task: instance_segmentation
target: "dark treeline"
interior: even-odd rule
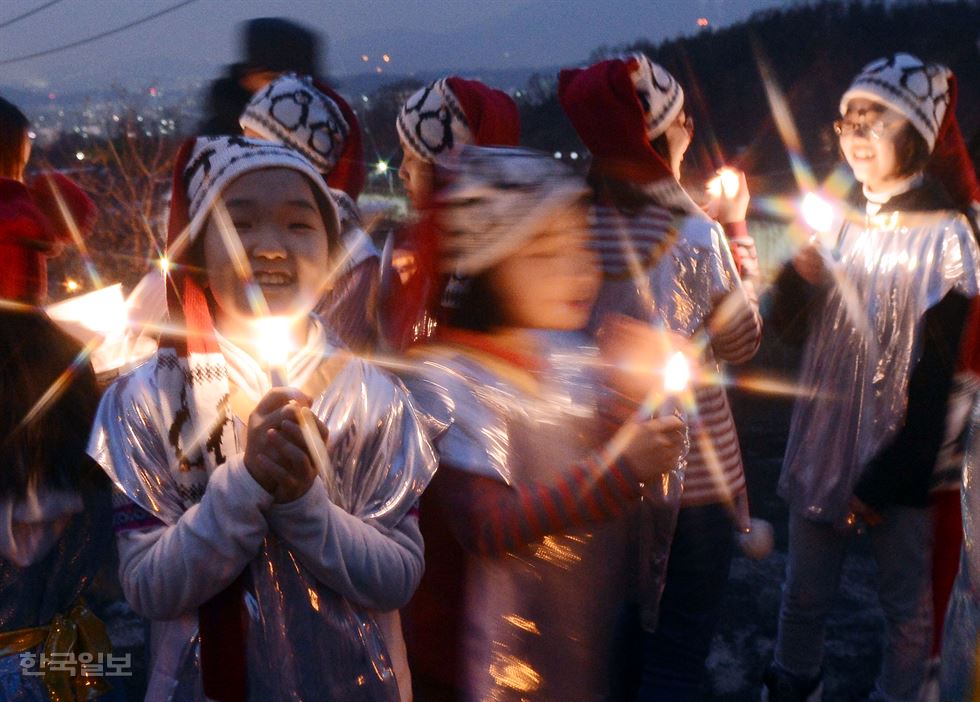
[[[830,124],[838,115],[838,99],[861,67],[875,58],[901,50],[950,66],[957,75],[960,87],[958,117],[972,148],[975,162],[980,122],[980,46],[980,2],[961,0],[957,2],[899,3],[826,1],[757,13],[745,22],[719,30],[703,30],[696,35],[655,44],[642,40],[625,47],[604,47],[593,52],[593,61],[629,50],[642,50],[677,76],[685,86],[688,108],[694,115],[696,127],[695,146],[687,161],[694,172],[704,173],[720,166],[722,158],[732,161],[754,176],[767,191],[789,185],[789,164],[783,144],[775,130],[752,46],[755,41],[767,58],[789,102],[802,138],[805,154],[818,171],[826,171],[838,158]],[[552,80],[547,95],[541,96],[540,79],[533,88],[542,99],[522,101],[524,140],[528,145],[549,150],[582,149],[558,104]]]

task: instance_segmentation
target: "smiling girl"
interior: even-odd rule
[[[152,664],[148,699],[287,700],[397,700],[409,686],[396,610],[410,598],[422,573],[422,544],[413,508],[434,467],[431,451],[401,386],[376,368],[338,349],[326,324],[308,313],[320,297],[331,258],[340,255],[338,215],[323,180],[309,161],[283,146],[236,137],[199,139],[184,146],[177,158],[170,226],[170,255],[176,266],[168,285],[168,304],[174,335],[164,339],[155,357],[112,385],[101,403],[89,451],[117,484],[116,519],[122,586],[133,609],[153,620]],[[291,387],[273,387],[261,351],[269,343],[294,349],[279,361]],[[286,321],[273,339],[258,336],[257,321],[269,315]]]
[[[886,633],[882,665],[871,700],[916,700],[931,649],[930,562],[932,528],[928,502],[930,479],[944,435],[947,403],[969,299],[977,294],[978,252],[971,227],[942,186],[923,174],[950,105],[949,69],[898,53],[867,65],[842,97],[836,127],[842,153],[862,187],[862,211],[840,222],[834,241],[803,248],[777,280],[772,321],[777,330],[805,344],[800,383],[809,393],[796,402],[779,488],[790,507],[789,552],[774,661],[766,676],[765,700],[819,699],[825,620],[837,588],[852,526],[859,521],[867,526],[879,573],[879,600],[885,615]]]

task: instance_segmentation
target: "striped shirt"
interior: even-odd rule
[[[695,388],[697,415],[688,418],[690,443],[681,507],[711,504],[732,499],[745,490],[745,481],[738,439],[726,392],[722,386],[710,385]],[[641,210],[626,216],[607,205],[593,208],[592,243],[601,258],[604,277],[607,281],[618,281],[641,273],[650,281],[652,304],[676,294],[684,285],[676,285],[670,290],[658,290],[655,282],[666,278],[649,274],[668,259],[672,250],[679,240],[683,222],[667,209],[649,204]],[[743,222],[725,226],[725,234],[742,283],[732,279],[729,289],[711,291],[713,300],[744,291],[744,304],[712,330],[710,348],[706,349],[703,362],[708,369],[717,364],[716,358],[731,363],[743,363],[754,356],[760,344],[762,328],[754,284],[758,271],[758,260],[754,242]],[[617,304],[621,313],[641,319],[650,319],[642,301],[624,296]],[[706,285],[718,284],[700,276],[700,268],[692,263],[682,262],[681,266],[699,270],[694,279]],[[727,258],[727,252],[720,252],[722,260]],[[717,304],[708,317],[718,310]],[[692,296],[691,305],[698,304]]]
[[[510,486],[498,481],[445,465],[441,465],[430,489],[441,498],[442,504],[454,506],[447,516],[454,525],[453,533],[466,551],[496,556],[523,551],[529,545],[549,535],[613,519],[623,514],[641,494],[640,482],[624,459],[605,465],[596,454],[570,467],[559,479],[552,483],[521,483]]]

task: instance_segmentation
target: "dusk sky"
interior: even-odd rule
[[[0,0],[0,85],[40,89],[150,79],[166,84],[169,78],[194,75],[209,76],[237,58],[237,25],[245,19],[261,16],[285,16],[315,27],[328,37],[327,70],[338,77],[373,70],[380,65],[386,72],[401,73],[430,69],[521,68],[583,62],[596,46],[622,44],[642,37],[657,40],[698,31],[697,19],[704,16],[716,27],[743,20],[756,10],[788,4],[763,0],[201,0],[129,30],[55,55],[6,64],[2,61],[84,39],[173,6],[179,0],[63,0],[27,18],[4,27],[7,21],[41,5],[43,0]],[[379,57],[387,52],[391,62],[382,65]]]

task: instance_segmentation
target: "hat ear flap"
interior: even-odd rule
[[[210,351],[215,343],[213,339],[213,324],[204,291],[184,266],[176,265],[165,271],[167,303],[171,324],[185,332],[171,335],[160,341],[162,345],[176,348],[180,356],[191,352]],[[179,263],[188,248],[189,207],[184,173],[189,164],[195,143],[194,138],[183,142],[176,155],[172,177],[172,189],[170,209],[168,220],[168,254],[174,263]]]
[[[337,104],[349,129],[343,150],[334,168],[325,178],[330,187],[346,192],[350,197],[356,200],[364,188],[366,176],[361,129],[355,113],[344,99],[327,85],[315,79],[313,85]]]
[[[955,111],[958,95],[958,85],[955,77],[951,72],[948,76],[949,99],[944,117],[939,129],[935,145],[926,169],[927,173],[941,182],[959,209],[968,209],[973,202],[980,201],[980,184],[956,117]]]

